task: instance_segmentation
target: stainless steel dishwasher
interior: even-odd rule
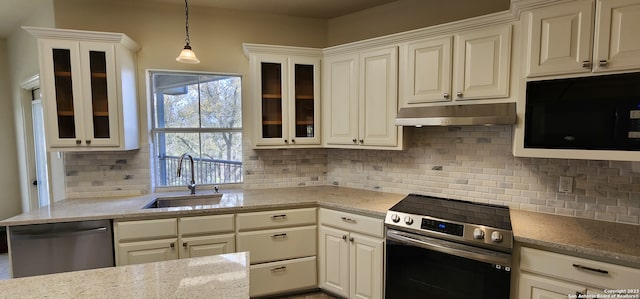
[[[88,221],[45,224],[40,224],[8,227],[10,243],[10,253],[13,277],[20,277],[90,269],[114,266],[114,256],[112,226],[110,220],[94,220]]]

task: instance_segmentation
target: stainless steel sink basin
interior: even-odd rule
[[[177,196],[164,196],[158,197],[142,208],[144,209],[157,208],[178,207],[193,206],[210,205],[214,205],[219,203],[224,193],[208,193],[204,194],[189,195]]]

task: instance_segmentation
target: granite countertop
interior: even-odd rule
[[[71,199],[62,201],[50,206],[19,215],[0,222],[0,226],[10,226],[57,222],[108,219],[120,220],[233,213],[274,209],[282,209],[321,206],[384,219],[386,211],[406,195],[332,186],[316,186],[310,187],[239,190],[226,190],[218,204],[187,207],[141,209],[158,196],[167,196],[186,195],[186,191],[182,192],[160,193],[124,198]],[[562,216],[510,209],[515,241],[519,244],[633,267],[640,268],[640,226],[587,219]]]
[[[636,268],[640,268],[640,226],[588,219],[539,213],[511,209],[511,220],[515,241],[528,246],[571,255],[579,256]]]
[[[7,280],[0,280],[0,298],[153,298],[249,298],[249,254],[246,252],[236,253],[134,265],[87,270],[18,278]]]

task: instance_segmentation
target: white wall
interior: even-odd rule
[[[0,92],[1,104],[9,109],[2,109],[0,113],[11,110],[11,115],[1,115],[0,119],[3,123],[0,127],[0,134],[5,135],[7,139],[2,138],[2,145],[8,148],[0,150],[0,154],[3,158],[3,168],[0,174],[0,190],[2,190],[2,197],[0,197],[0,219],[19,214],[29,209],[29,188],[34,188],[30,183],[33,178],[29,177],[27,170],[27,159],[33,159],[29,143],[32,138],[30,103],[30,93],[20,88],[20,84],[34,75],[38,74],[37,44],[35,38],[17,26],[7,39],[7,64],[0,64],[0,72],[8,70],[10,84],[8,92],[9,96],[4,98]],[[29,0],[41,2],[38,7],[28,18],[22,21],[19,25],[53,27],[53,0]],[[23,101],[25,101],[27,110],[23,111]]]

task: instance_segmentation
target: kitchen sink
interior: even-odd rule
[[[199,206],[204,205],[214,205],[219,204],[222,197],[224,193],[206,193],[202,194],[189,195],[173,196],[160,196],[156,198],[152,201],[143,207],[143,209],[159,208],[176,207]]]

